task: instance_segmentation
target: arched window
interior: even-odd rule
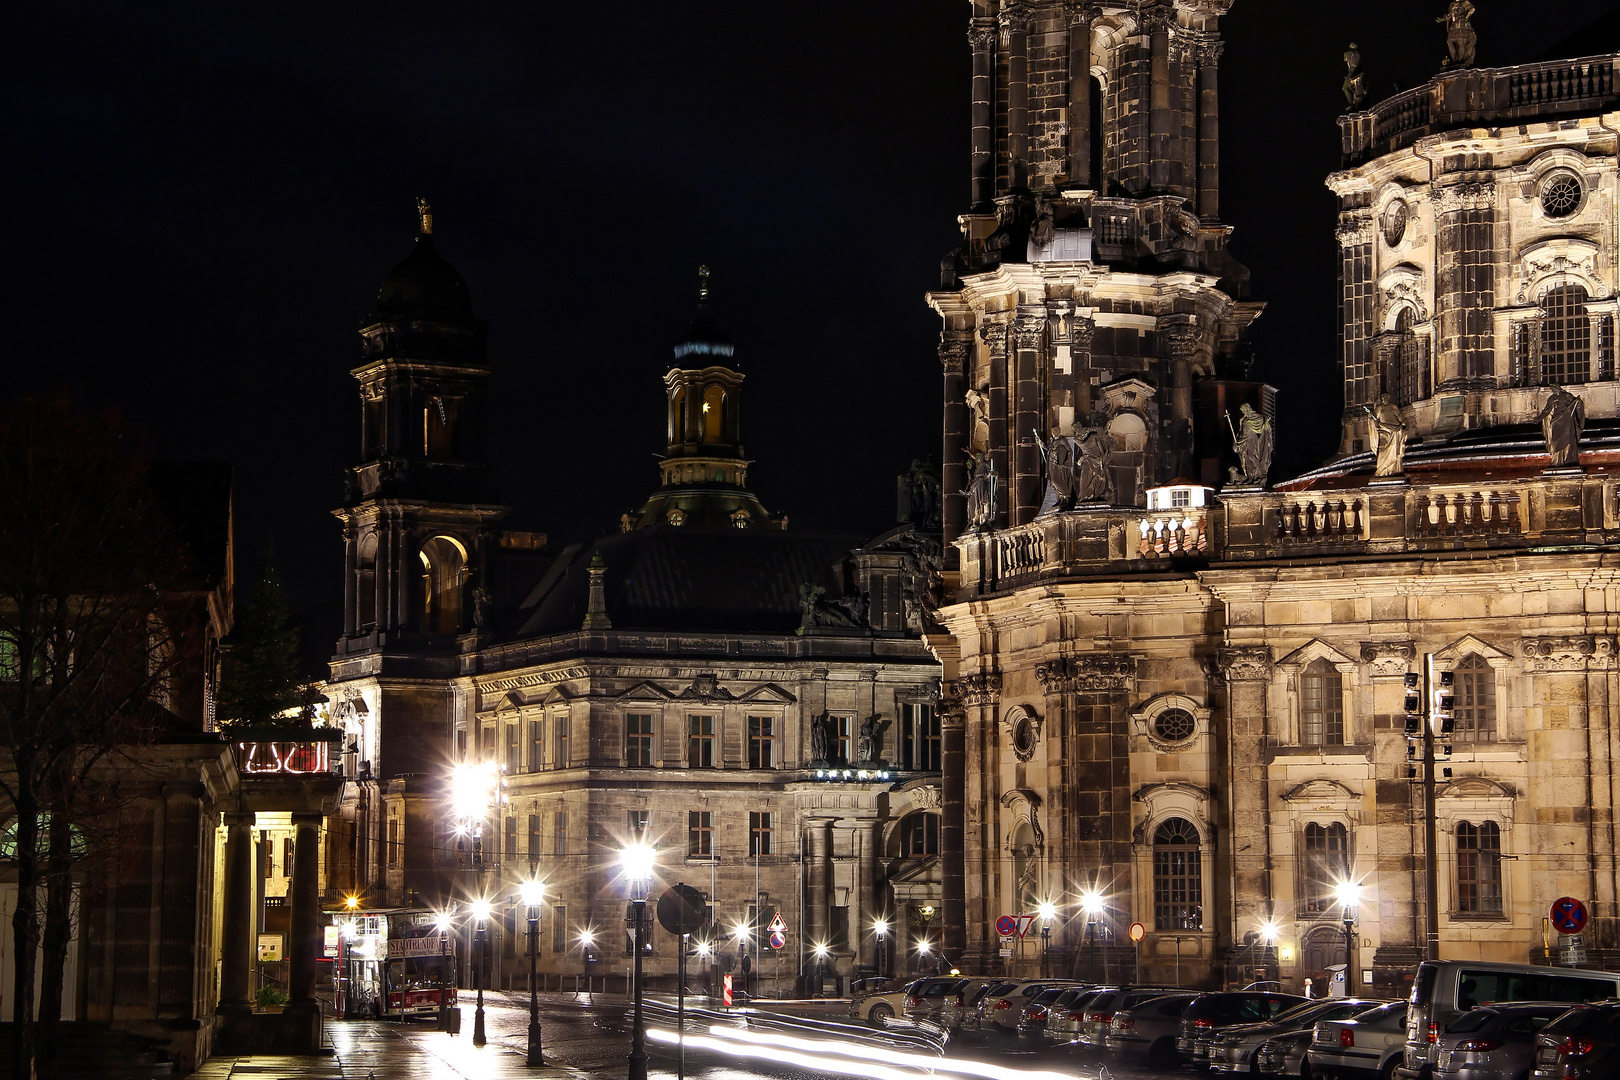
[[[915,812],[904,818],[900,825],[901,855],[908,858],[934,856],[939,854],[941,815],[929,812]]]
[[[686,398],[686,389],[682,387],[676,390],[672,399],[670,415],[670,443],[677,444],[687,441],[686,434],[687,425],[685,416]]]
[[[1397,318],[1395,330],[1398,335],[1396,362],[1398,377],[1396,389],[1398,404],[1407,405],[1429,396],[1426,342],[1417,336],[1413,329],[1414,315],[1411,307],[1402,309]]]
[[[1202,930],[1202,893],[1200,839],[1196,828],[1185,819],[1173,818],[1161,824],[1155,832],[1153,840],[1153,882],[1156,930]]]
[[[1348,878],[1349,870],[1347,829],[1342,823],[1321,824],[1313,822],[1305,827],[1303,858],[1300,865],[1302,909],[1306,914],[1326,913],[1336,902],[1335,886]]]
[[[1300,678],[1301,734],[1301,745],[1314,746],[1341,745],[1345,743],[1342,678],[1335,665],[1324,659],[1318,659],[1306,667]]]
[[[708,443],[716,443],[725,441],[727,398],[724,388],[718,386],[709,386],[704,393],[702,405],[703,421],[703,442]]]
[[[1454,737],[1457,741],[1468,742],[1495,741],[1497,733],[1494,671],[1488,663],[1477,654],[1471,654],[1454,667]]]
[[[1502,911],[1500,831],[1496,823],[1487,821],[1479,824],[1460,822],[1457,827],[1457,912],[1466,914],[1499,915]]]
[[[422,547],[418,555],[422,564],[421,589],[421,631],[431,633],[459,633],[462,628],[462,590],[466,558],[465,550],[459,542],[449,537],[439,536],[431,538]]]
[[[1565,284],[1549,289],[1543,296],[1541,306],[1543,314],[1540,324],[1540,360],[1541,382],[1546,385],[1584,383],[1590,379],[1591,325],[1586,309],[1588,295],[1582,286]]]
[[[356,578],[356,632],[363,632],[376,625],[376,603],[377,597],[376,578],[377,538],[375,533],[369,533],[361,540],[357,553]]]

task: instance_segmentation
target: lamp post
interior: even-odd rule
[[[1092,954],[1093,973],[1095,973],[1095,929],[1096,923],[1105,906],[1104,899],[1100,891],[1091,888],[1081,894],[1081,907],[1086,919],[1088,947]],[[1106,981],[1107,965],[1105,960],[1104,966],[1104,981]]]
[[[473,1045],[480,1048],[486,1044],[486,1030],[483,992],[487,966],[486,950],[488,922],[493,906],[486,899],[472,903],[471,909],[475,924],[476,982],[476,1003]]]
[[[587,927],[579,932],[578,939],[582,953],[582,964],[585,968],[586,974],[586,992],[589,996],[592,992],[592,969],[588,966],[592,963],[591,954],[595,939],[595,934],[593,929]]]
[[[1335,893],[1342,910],[1343,924],[1345,936],[1345,997],[1351,996],[1355,976],[1354,943],[1354,925],[1363,887],[1351,881],[1345,879],[1336,886]]]
[[[826,959],[828,955],[828,946],[822,942],[814,945],[816,987],[812,996],[819,997],[823,996],[825,977],[824,971]]]
[[[642,958],[645,946],[645,909],[654,871],[655,853],[650,846],[639,842],[628,846],[621,853],[621,867],[633,902],[634,918],[634,945],[635,953],[633,966],[634,1000],[631,1050],[628,1056],[628,1080],[647,1080],[646,1034],[643,1004]]]
[[[526,1064],[532,1066],[543,1066],[542,1037],[538,1013],[537,990],[537,956],[540,907],[544,898],[545,886],[539,882],[530,880],[522,883],[519,888],[521,902],[525,906],[528,925],[529,947],[529,1020]]]
[[[1041,934],[1043,943],[1042,964],[1042,978],[1050,978],[1050,947],[1051,925],[1056,918],[1057,910],[1055,905],[1050,902],[1044,902],[1038,905],[1037,913],[1042,923]]]
[[[439,994],[439,1007],[438,1026],[439,1030],[448,1032],[450,1028],[448,999],[450,985],[452,981],[451,960],[451,952],[449,944],[449,932],[451,921],[449,913],[440,913],[436,919],[435,926],[439,934],[441,962]]]
[[[887,944],[886,940],[889,924],[885,919],[878,919],[872,924],[877,943],[877,975],[882,978],[886,973],[887,951]]]

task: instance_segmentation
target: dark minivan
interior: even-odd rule
[[[1254,991],[1204,993],[1192,1001],[1182,1015],[1180,1037],[1176,1046],[1183,1058],[1200,1067],[1207,1065],[1209,1049],[1218,1030],[1232,1025],[1269,1021],[1280,1013],[1308,1001],[1302,996]]]

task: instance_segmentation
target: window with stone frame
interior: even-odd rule
[[[554,730],[554,746],[553,761],[554,767],[560,769],[569,767],[570,763],[570,717],[566,714],[559,714],[553,718]]]
[[[1183,818],[1171,818],[1159,825],[1154,834],[1152,848],[1155,929],[1162,931],[1202,930],[1202,891],[1200,837],[1195,827]]]
[[[625,766],[630,767],[650,767],[654,766],[653,749],[653,718],[652,714],[636,713],[626,714],[625,729]]]
[[[749,741],[749,769],[772,769],[776,767],[776,718],[769,716],[751,716],[747,718]]]
[[[899,709],[901,725],[900,740],[900,768],[909,771],[941,771],[941,726],[939,713],[933,704],[901,704]]]
[[[551,948],[553,953],[559,954],[566,953],[569,949],[570,945],[567,932],[567,907],[563,905],[554,905],[551,909]]]
[[[699,715],[695,714],[688,717],[688,743],[687,764],[688,768],[712,768],[715,764],[715,717],[711,715]]]
[[[852,734],[854,722],[852,716],[832,716],[834,723],[834,740],[831,748],[832,760],[837,763],[848,764],[853,760]]]
[[[507,723],[502,726],[505,743],[505,772],[515,775],[521,768],[519,727],[517,723]]]
[[[518,853],[518,822],[515,816],[510,816],[505,819],[504,855],[508,858],[514,858]]]
[[[1336,666],[1324,658],[1316,660],[1306,667],[1299,677],[1300,695],[1300,744],[1308,746],[1336,746],[1345,744],[1345,732],[1342,678]]]
[[[1322,824],[1311,821],[1304,829],[1302,856],[1299,865],[1301,908],[1303,914],[1323,914],[1329,912],[1337,902],[1336,887],[1349,878],[1348,831],[1343,823]]]
[[[1592,345],[1591,323],[1586,308],[1588,295],[1581,285],[1565,284],[1548,289],[1541,301],[1542,317],[1540,321],[1540,382],[1545,385],[1569,385],[1587,382],[1590,378]]]
[[[774,851],[775,814],[770,812],[749,812],[750,826],[749,857],[773,855]]]
[[[1464,821],[1456,827],[1457,867],[1456,911],[1460,914],[1498,916],[1503,913],[1500,830],[1495,822],[1488,821],[1477,824]]]
[[[1402,405],[1408,405],[1429,396],[1429,385],[1426,341],[1413,331],[1414,313],[1410,307],[1402,309],[1398,317],[1395,329],[1398,335],[1396,355],[1397,373],[1397,402]]]
[[[901,856],[909,858],[918,858],[938,855],[940,851],[940,827],[941,815],[928,812],[915,812],[904,818],[900,824]]]
[[[553,854],[559,856],[566,856],[569,852],[568,827],[568,815],[566,811],[556,811],[553,816]]]
[[[388,824],[387,865],[392,866],[398,865],[399,837],[399,822],[397,818],[389,817]]]
[[[689,857],[707,858],[713,856],[713,813],[709,811],[690,811],[688,815],[688,838],[687,853]]]
[[[1488,662],[1476,654],[1470,654],[1454,667],[1454,727],[1452,738],[1459,742],[1488,742],[1497,739],[1496,699],[1494,671]]]
[[[541,816],[537,813],[530,813],[528,817],[528,841],[527,852],[532,858],[541,854]]]
[[[544,725],[542,719],[534,719],[529,721],[529,772],[539,772],[544,766]]]
[[[650,823],[650,811],[641,809],[634,809],[627,812],[627,826],[629,833],[629,841],[633,843],[644,840]]]

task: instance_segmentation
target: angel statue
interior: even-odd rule
[[[1437,18],[1436,22],[1445,24],[1447,31],[1446,39],[1448,56],[1444,66],[1457,67],[1468,67],[1473,65],[1476,53],[1477,35],[1470,22],[1471,17],[1476,11],[1470,0],[1450,0],[1446,14]]]

